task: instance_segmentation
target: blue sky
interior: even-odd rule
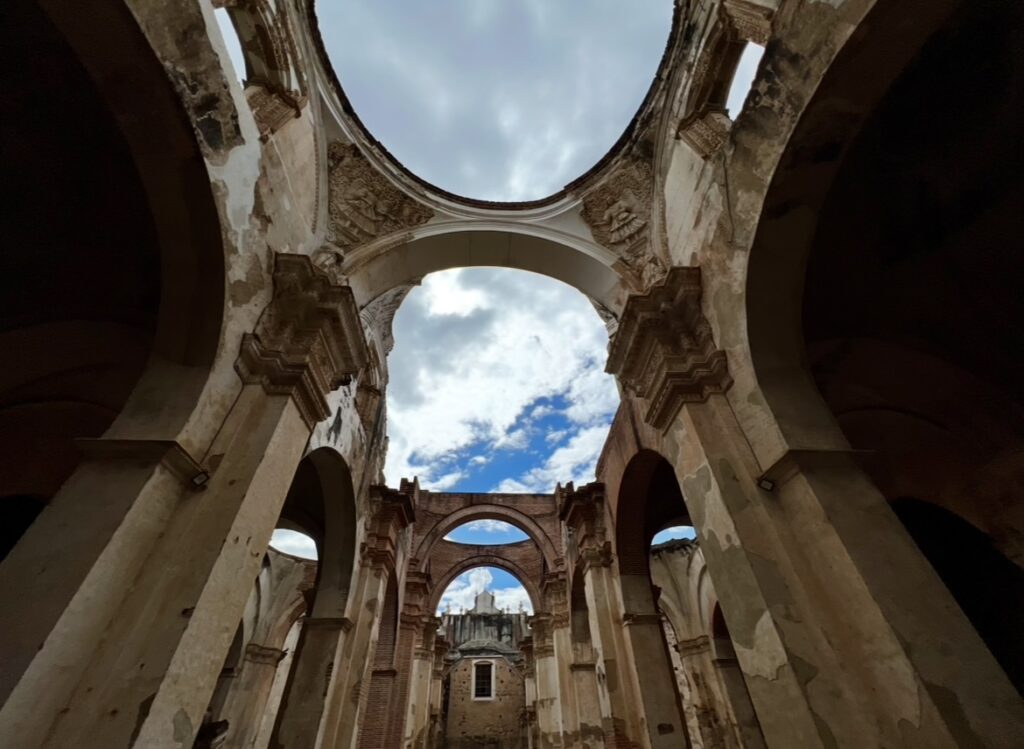
[[[667,41],[672,15],[672,0],[589,0],[585,5],[566,0],[317,0],[316,8],[329,57],[361,121],[405,166],[439,187],[474,198],[520,201],[548,196],[590,168],[620,136],[646,94]],[[396,346],[389,359],[388,416],[390,444],[385,472],[389,485],[417,475],[423,487],[449,491],[551,492],[557,482],[594,480],[594,466],[619,399],[613,380],[603,372],[608,338],[590,303],[576,291],[550,279],[519,271],[473,268],[433,274],[407,296],[394,321]],[[474,570],[456,580],[446,601],[460,606],[484,584],[509,601],[515,580],[499,570]],[[739,111],[761,56],[753,46],[743,55],[728,106],[733,117]],[[237,77],[244,75],[240,48],[224,9],[216,12]],[[310,540],[278,533],[273,544],[286,552],[314,555]],[[480,526],[455,532],[467,543],[494,542],[506,532]]]

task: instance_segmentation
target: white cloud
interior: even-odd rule
[[[551,194],[595,164],[617,140],[640,105],[655,74],[669,31],[673,8],[671,0],[624,3],[617,0],[588,0],[585,13],[577,3],[539,0],[508,4],[493,0],[448,0],[442,3],[409,3],[402,0],[348,0],[344,3],[318,1],[317,12],[327,51],[350,101],[366,126],[403,164],[436,185],[466,196],[495,200],[535,199]]]
[[[274,529],[270,542],[271,547],[281,552],[302,558],[315,560],[318,558],[316,545],[313,539],[307,535],[296,531],[285,529]]]
[[[607,332],[587,298],[562,283],[526,272],[501,269],[464,269],[432,274],[406,298],[395,319],[395,348],[389,358],[387,482],[395,486],[401,478],[418,475],[422,486],[447,489],[463,478],[463,464],[482,465],[481,454],[496,450],[507,453],[525,450],[536,427],[522,424],[549,414],[550,405],[536,401],[559,396],[569,404],[566,413],[577,448],[592,445],[594,429],[605,430],[619,399],[612,378],[603,372]],[[462,316],[437,313],[439,296],[468,299],[473,311]],[[578,458],[576,465],[592,465],[600,446],[590,456]],[[578,477],[578,471],[555,479],[563,482]],[[552,471],[569,464],[564,459],[550,467]]]
[[[487,533],[504,533],[516,530],[516,527],[506,522],[493,519],[478,519],[470,522],[461,527],[474,531],[479,531]]]
[[[578,484],[586,483],[593,480],[597,459],[607,437],[609,425],[607,423],[581,429],[563,446],[554,451],[542,465],[531,469],[517,479],[508,478],[499,483],[494,492],[508,492],[547,493],[554,490],[556,483],[572,481]]]
[[[447,610],[452,614],[462,613],[474,606],[475,596],[482,591],[489,590],[495,595],[495,605],[499,608],[516,612],[521,609],[532,615],[534,610],[524,587],[520,585],[498,589],[492,589],[493,576],[489,569],[482,567],[473,569],[455,578],[443,594],[436,613],[440,615]]]

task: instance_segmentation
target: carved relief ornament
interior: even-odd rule
[[[604,493],[604,485],[599,482],[591,482],[577,489],[571,481],[565,487],[557,489],[560,520],[573,532],[578,556],[589,566],[607,566],[610,562],[611,550],[606,531]]]
[[[603,182],[583,198],[582,214],[597,242],[615,252],[633,277],[634,285],[639,289],[647,288],[664,275],[664,266],[653,250],[652,205],[654,190],[654,179],[651,164],[647,160],[631,159],[622,164]]]
[[[310,428],[330,415],[326,396],[344,383],[367,362],[368,352],[355,300],[350,288],[334,284],[328,276],[314,266],[308,256],[288,253],[275,253],[273,261],[274,296],[263,317],[256,333],[244,335],[236,369],[244,382],[261,384],[268,393],[293,395],[305,422]]]
[[[355,145],[336,142],[330,144],[328,151],[329,170],[328,195],[330,226],[333,243],[343,251],[348,251],[386,235],[415,227],[427,222],[434,215],[432,210],[396,188],[370,164]]]
[[[669,426],[684,403],[705,401],[710,394],[725,392],[732,383],[725,354],[716,348],[711,328],[701,309],[701,281],[699,268],[677,267],[669,272],[664,282],[642,295],[632,295],[625,306],[617,333],[611,343],[606,371],[615,375],[629,391],[646,400],[649,404],[644,419],[651,426],[663,430]]]

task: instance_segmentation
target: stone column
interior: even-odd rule
[[[369,690],[374,651],[389,577],[394,574],[400,533],[413,521],[413,492],[394,491],[385,487],[373,487],[370,505],[372,514],[368,524],[348,608],[352,615],[352,626],[336,656],[331,687],[327,696],[320,746],[333,749],[353,749],[358,738],[362,710]]]
[[[404,746],[416,749],[425,749],[428,743],[432,697],[432,687],[435,651],[434,643],[440,621],[437,617],[422,617],[417,631],[411,672]]]
[[[1024,730],[1024,705],[950,595],[850,454],[834,451],[792,450],[763,475],[724,394],[731,384],[724,353],[716,349],[711,330],[701,311],[700,273],[696,268],[674,268],[662,284],[628,301],[610,351],[608,367],[642,407],[645,426],[674,463],[767,745],[775,747],[875,746],[1012,747]]]
[[[583,575],[591,650],[593,655],[600,721],[606,747],[634,747],[643,745],[642,706],[639,696],[639,686],[634,680],[635,671],[629,668],[622,622],[622,611],[610,542],[607,538],[608,519],[603,486],[597,482],[576,489],[570,485],[560,492],[559,517],[572,532],[579,563],[577,573]]]
[[[431,674],[431,683],[429,713],[429,721],[430,741],[427,746],[431,749],[441,749],[444,745],[445,716],[443,714],[443,702],[445,658],[449,649],[449,642],[435,635],[433,663]]]
[[[742,746],[748,749],[763,749],[764,741],[742,671],[736,658],[732,643],[727,638],[715,639],[713,664],[727,699],[727,707],[733,723],[742,741]]]
[[[589,749],[597,749],[605,746],[604,733],[602,726],[595,657],[590,644],[573,643],[573,659],[570,667],[574,697],[576,706],[576,718],[578,741],[574,741],[573,745]]]
[[[553,615],[548,612],[536,612],[529,620],[532,635],[536,693],[536,719],[541,747],[562,747],[562,726],[559,684],[558,664],[556,660],[553,633]]]
[[[321,723],[325,710],[327,694],[333,679],[333,671],[338,651],[347,632],[351,630],[353,622],[345,617],[322,617],[313,616],[305,618],[280,706],[272,739],[276,749],[305,749],[314,747],[322,730]]]
[[[67,499],[58,499],[48,520],[33,527],[49,536],[29,538],[4,565],[5,574],[19,573],[45,590],[39,569],[54,577],[61,602],[6,601],[4,616],[17,618],[18,606],[25,606],[24,620],[37,624],[36,653],[0,713],[0,732],[10,746],[123,746],[176,747],[193,742],[295,470],[314,424],[329,415],[325,395],[366,360],[366,349],[351,289],[334,285],[303,256],[279,254],[275,261],[275,296],[262,321],[259,335],[246,336],[236,365],[244,385],[208,453],[213,456],[204,493],[183,493],[173,471],[160,463],[187,464],[179,446],[167,447],[159,457],[138,460],[139,443],[121,446],[100,440],[95,451],[112,457],[89,463],[67,483]],[[90,527],[98,533],[95,539],[78,537]],[[17,645],[23,623],[16,626],[11,644]],[[89,519],[89,507],[96,508],[97,518]]]
[[[245,648],[241,672],[236,678],[221,715],[228,723],[228,733],[224,744],[224,748],[239,749],[250,746],[260,727],[262,715],[266,709],[271,689],[280,663],[287,653],[281,648],[250,642]]]
[[[525,708],[523,717],[524,727],[527,743],[529,748],[539,747],[539,732],[537,720],[537,696],[536,673],[534,655],[534,643],[532,635],[524,638],[520,641],[520,650],[523,655],[524,673]]]

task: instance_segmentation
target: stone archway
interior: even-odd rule
[[[526,590],[534,611],[543,611],[543,602],[540,587],[536,581],[540,576],[536,571],[542,567],[543,561],[539,548],[529,540],[515,544],[499,544],[487,546],[478,546],[442,541],[436,545],[428,563],[431,573],[432,584],[428,599],[428,611],[435,611],[448,586],[459,576],[469,571],[482,567],[492,567],[500,569],[515,577]],[[447,550],[448,546],[457,548]]]

